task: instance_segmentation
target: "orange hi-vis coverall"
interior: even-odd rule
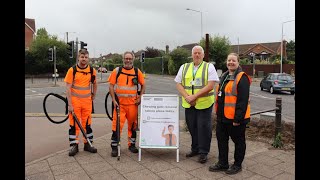
[[[73,80],[73,67],[69,68],[64,80],[67,84],[68,83],[72,84],[71,89],[71,100],[74,111],[81,124],[87,135],[87,136],[91,143],[93,142],[93,135],[91,127],[92,100],[91,95],[91,89],[90,85],[91,81],[91,76],[89,64],[86,68],[82,69],[77,65],[76,68],[78,69]],[[69,133],[69,138],[70,146],[72,146],[79,143],[79,137],[80,129],[74,119],[71,113],[69,113],[69,122],[70,126]],[[97,70],[93,69],[93,74],[96,78],[96,71]],[[83,138],[84,143],[88,143],[85,137]],[[94,78],[94,84],[96,81]]]
[[[134,68],[128,70],[122,67],[122,72],[127,74],[120,73],[117,80],[116,79],[117,74],[119,69],[119,66],[113,70],[108,79],[108,82],[114,86],[115,93],[118,97],[119,101],[120,117],[120,137],[121,135],[122,129],[127,119],[128,127],[128,146],[135,145],[136,139],[137,118],[138,112],[138,107],[135,103],[138,96],[138,92],[137,85],[133,84],[132,80],[136,76],[129,76],[125,74],[135,75]],[[111,147],[116,147],[118,142],[117,139],[116,124],[117,126],[117,114],[114,108],[113,114],[112,129],[113,133],[111,139]],[[138,68],[138,82],[141,86],[145,84],[142,72]]]

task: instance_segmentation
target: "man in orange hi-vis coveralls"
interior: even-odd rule
[[[64,80],[66,83],[66,93],[68,101],[69,118],[70,126],[69,133],[69,137],[70,147],[69,156],[73,156],[78,153],[79,135],[80,129],[74,119],[71,112],[73,111],[79,120],[89,139],[92,144],[93,140],[93,135],[91,127],[92,100],[94,100],[97,89],[96,78],[96,71],[94,68],[90,69],[89,60],[89,52],[85,49],[79,50],[78,61],[77,66],[69,68]],[[96,153],[97,149],[88,143],[85,137],[83,137],[84,145],[84,150],[92,153]],[[90,84],[92,84],[93,92],[90,85]]]
[[[141,71],[133,67],[134,55],[132,52],[125,52],[123,56],[123,66],[115,68],[110,75],[108,79],[109,85],[109,92],[112,98],[115,107],[118,106],[120,107],[120,135],[124,124],[127,119],[128,127],[128,144],[129,150],[133,153],[139,152],[135,145],[136,141],[136,132],[138,120],[137,121],[138,109],[138,105],[140,104],[142,95],[145,91],[145,83],[143,75]],[[113,112],[112,130],[111,143],[112,152],[111,153],[111,157],[116,157],[118,153],[117,148],[118,141],[116,129],[117,121],[117,114],[115,109]],[[138,94],[138,83],[141,86],[141,90]],[[119,100],[119,105],[116,100],[115,95],[116,94]],[[138,77],[135,77],[137,73]],[[118,71],[119,74],[117,78]]]

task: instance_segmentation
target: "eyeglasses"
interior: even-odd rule
[[[134,58],[123,58],[126,60],[132,60]]]

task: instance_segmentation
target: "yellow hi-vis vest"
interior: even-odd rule
[[[193,71],[194,67],[194,63],[185,63],[183,68],[182,75],[182,85],[188,94],[196,94],[197,92],[208,84],[208,69],[209,65],[208,63],[203,61],[199,66],[194,76]],[[196,102],[195,108],[198,109],[204,109],[208,108],[214,103],[215,99],[214,94],[214,90],[212,89],[209,93],[197,99]],[[192,106],[184,99],[186,98],[182,97],[182,106],[185,108],[189,108]]]

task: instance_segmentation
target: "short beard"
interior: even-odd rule
[[[125,64],[122,66],[126,69],[131,69],[133,67],[133,63],[131,64]]]

